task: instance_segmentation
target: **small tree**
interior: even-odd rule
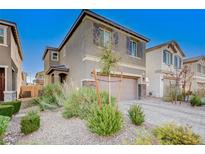
[[[109,93],[109,104],[111,100],[111,96],[110,92],[111,94],[110,83],[110,75],[113,70],[114,72],[114,70],[117,66],[117,65],[121,58],[117,56],[117,55],[112,52],[111,48],[105,48],[104,47],[103,52],[101,56],[101,64],[102,66],[101,73],[107,76],[108,76],[108,87],[109,91],[108,89]]]
[[[183,91],[182,94],[185,102],[185,97],[190,94],[192,84],[194,72],[191,71],[191,67],[187,65],[184,65],[184,66],[181,71],[182,77],[182,87]],[[187,84],[188,86],[188,91],[187,88]]]

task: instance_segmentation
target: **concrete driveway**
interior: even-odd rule
[[[163,102],[162,100],[155,98],[147,98],[142,100],[132,101],[120,102],[120,107],[122,111],[127,115],[127,111],[131,105],[136,104],[137,104],[141,105],[144,111],[145,115],[145,120],[149,123],[153,125],[157,125],[166,122],[174,122],[178,124],[180,124],[192,126],[193,131],[200,134],[205,142],[205,106],[201,107],[193,107],[188,103],[177,104],[173,104],[168,102]]]

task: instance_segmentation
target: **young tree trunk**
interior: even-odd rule
[[[108,102],[110,105],[111,101],[111,91],[110,78],[110,72],[108,75],[108,94],[109,100]]]
[[[99,85],[97,77],[96,69],[94,69],[93,74],[94,74],[94,78],[96,85],[96,93],[98,101],[98,104],[100,108],[101,111],[102,109],[102,104],[99,92]]]

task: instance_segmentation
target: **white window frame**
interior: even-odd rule
[[[197,64],[197,71],[198,73],[202,73],[202,65],[201,64]],[[200,69],[199,70],[199,68],[200,68]]]
[[[170,51],[166,50],[163,50],[163,63],[170,66],[171,65],[173,64],[173,55]],[[166,54],[166,60],[167,60],[169,61],[164,61],[164,51]]]
[[[181,57],[177,55],[174,55],[174,67],[177,69],[181,69],[180,60],[181,58],[181,62],[182,61]],[[176,66],[175,63],[175,59],[176,61]],[[175,58],[176,56],[176,60]]]
[[[137,42],[133,40],[130,40],[131,44],[130,42],[130,53],[128,54],[132,57],[139,58],[141,58],[137,56],[137,51],[138,53],[137,48]],[[132,46],[133,48],[133,44],[134,42],[136,46],[135,51],[135,55],[133,55],[133,50]]]
[[[5,26],[0,25],[0,28],[3,29],[4,33],[3,36],[0,37],[3,37],[3,43],[0,43],[0,45],[5,46],[7,46],[7,27]]]
[[[111,44],[112,41],[111,39],[111,32],[103,28],[100,28],[101,31],[103,31],[103,44],[101,44],[101,40],[100,40],[100,46],[105,47],[105,48],[109,48]],[[108,44],[106,43],[104,38],[105,38],[105,31],[106,33],[109,33],[109,40],[110,42],[108,42]],[[100,39],[101,39],[101,38]]]
[[[54,61],[58,61],[59,59],[59,53],[56,51],[52,51],[51,54],[51,60]],[[57,53],[57,59],[55,59],[53,58],[53,54],[54,54]]]

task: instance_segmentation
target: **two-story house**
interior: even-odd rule
[[[100,63],[99,63],[103,48],[110,46],[112,46],[112,51],[122,58],[118,64],[118,68],[116,71],[112,72],[112,76],[111,80],[117,80],[120,76],[121,72],[123,72],[123,77],[121,95],[121,100],[134,100],[146,94],[145,73],[145,51],[146,43],[150,40],[143,36],[118,24],[95,13],[88,10],[83,10],[70,30],[58,48],[48,47],[45,51],[43,57],[44,62],[45,82],[46,84],[50,83],[63,82],[72,83],[73,86],[78,89],[82,86],[93,86],[94,82],[92,74],[94,68],[96,68],[97,72],[100,72]],[[119,87],[119,83],[115,82],[111,82],[111,95],[117,96]],[[107,82],[100,82],[100,89],[107,90]],[[107,76],[100,76],[101,79],[107,79]]]
[[[174,75],[176,78],[177,73],[179,73],[183,65],[183,59],[185,56],[184,52],[182,50],[176,41],[170,41],[165,43],[146,49],[146,75],[148,79],[149,82],[147,86],[147,94],[150,95],[157,97],[162,97],[166,95],[167,93],[167,88],[171,85],[169,84],[170,80],[175,80]],[[172,74],[173,78],[170,77]]]
[[[44,85],[44,73],[45,75],[44,71],[40,71],[42,72],[37,72],[35,76],[35,79],[32,81],[37,85]]]
[[[193,79],[192,82],[191,91],[195,92],[201,90],[201,89],[205,89],[205,56],[198,56],[200,57],[196,57],[188,58],[183,61],[184,65],[186,65],[190,66],[191,70],[191,73],[192,71],[194,75],[192,79]]]
[[[20,88],[22,81],[22,66],[23,56],[20,42],[17,27],[15,23],[7,21],[1,20],[0,21],[0,101],[9,101],[18,98],[20,92]]]

